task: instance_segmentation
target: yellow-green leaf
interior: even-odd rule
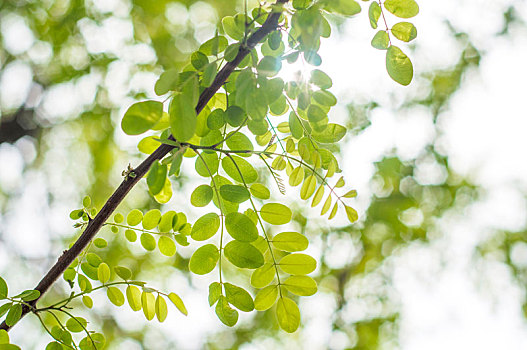
[[[191,235],[192,239],[199,241],[203,241],[208,239],[215,235],[218,230],[220,226],[220,219],[217,213],[208,213],[199,218],[195,223],[192,228]]]
[[[181,298],[176,294],[172,292],[168,295],[170,301],[174,304],[179,311],[186,316],[188,315],[188,312]]]
[[[197,249],[192,256],[189,263],[189,269],[194,273],[199,275],[203,275],[209,273],[213,270],[217,263],[219,258],[219,254],[218,250],[216,246],[212,244],[207,244]]]
[[[108,287],[107,292],[107,296],[110,301],[111,302],[115,305],[117,306],[121,306],[124,304],[125,300],[123,293],[116,287]]]
[[[271,224],[276,225],[280,225],[285,224],[291,221],[292,215],[292,211],[286,206],[282,204],[278,203],[268,203],[263,205],[260,211],[260,216],[261,214],[262,219]]]
[[[293,333],[298,329],[300,322],[300,312],[298,307],[294,301],[286,297],[283,297],[278,300],[276,311],[276,314],[278,321],[280,327],[285,331],[289,333]]]
[[[145,315],[146,319],[150,321],[154,318],[155,314],[155,297],[152,293],[143,291],[141,295],[141,303],[144,315]]]
[[[298,253],[287,255],[281,259],[279,263],[279,267],[286,273],[294,275],[303,275],[308,274],[314,271],[316,267],[316,260],[309,255]]]
[[[419,12],[419,7],[417,3],[413,0],[386,0],[384,3],[384,7],[390,12],[396,16],[402,18],[410,18],[416,16]]]
[[[173,256],[176,252],[176,246],[174,241],[169,237],[165,236],[161,236],[158,241],[158,246],[161,253],[166,256]]]
[[[254,270],[251,276],[251,285],[257,288],[261,288],[265,287],[270,284],[273,280],[276,274],[275,268],[273,264],[269,263],[265,263],[264,265]]]
[[[97,270],[97,276],[99,281],[104,284],[105,283],[110,279],[110,270],[109,266],[105,263],[100,263],[100,264]]]
[[[316,188],[317,183],[314,175],[310,175],[309,178],[308,176],[301,187],[300,196],[302,200],[306,200],[310,198],[313,194]]]
[[[264,288],[259,291],[256,296],[254,300],[255,309],[259,311],[264,311],[272,307],[276,301],[278,294],[278,285],[272,285]]]
[[[274,247],[280,250],[289,252],[302,251],[307,249],[309,242],[307,238],[303,235],[299,233],[295,232],[283,232],[278,234],[272,238],[272,243]]]
[[[141,292],[139,288],[135,286],[131,285],[128,285],[126,289],[126,295],[128,302],[129,305],[133,311],[137,311],[141,310],[142,305],[141,302]]]
[[[402,41],[407,42],[411,41],[417,37],[417,30],[415,26],[411,23],[407,22],[401,22],[394,25],[391,30],[392,34],[398,39]]]
[[[154,126],[161,119],[163,110],[163,103],[156,101],[145,101],[136,103],[129,107],[125,114],[121,123],[121,127],[124,132],[129,135],[138,135],[145,132]]]
[[[389,74],[392,79],[402,85],[409,85],[412,80],[413,76],[413,66],[410,60],[406,54],[399,48],[393,45],[388,48],[386,58],[386,67]]]
[[[168,310],[166,302],[163,297],[159,294],[158,293],[155,303],[155,313],[157,318],[159,322],[164,322],[168,314]]]
[[[314,279],[308,276],[291,276],[282,283],[291,293],[301,296],[309,296],[314,295],[317,291],[317,285]]]

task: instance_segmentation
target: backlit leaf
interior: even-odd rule
[[[300,312],[298,307],[294,301],[286,297],[283,297],[278,300],[276,311],[276,314],[278,321],[280,327],[285,331],[289,333],[293,333],[298,329],[300,322]]]
[[[221,322],[230,327],[234,326],[237,322],[238,318],[238,312],[230,307],[228,303],[226,298],[222,295],[221,295],[216,306],[215,311],[217,315]]]
[[[109,287],[107,290],[107,296],[112,303],[117,306],[121,306],[124,305],[125,299],[123,293],[116,287]]]
[[[133,311],[137,311],[141,310],[141,292],[139,288],[135,286],[131,285],[128,285],[126,289],[126,295],[128,302],[129,305]]]
[[[417,30],[415,26],[411,23],[407,22],[401,22],[396,24],[391,28],[391,30],[392,34],[398,39],[402,41],[407,42],[411,41],[417,37]]]
[[[276,271],[274,265],[270,263],[267,263],[262,266],[254,270],[251,276],[251,284],[256,288],[261,288],[265,287],[271,283],[276,275]]]
[[[264,311],[272,307],[276,301],[278,294],[278,285],[272,285],[264,288],[259,291],[256,295],[254,301],[255,309],[259,311]]]
[[[186,316],[188,315],[188,312],[181,298],[176,294],[172,292],[168,295],[170,301],[174,304],[179,311]]]
[[[393,45],[388,48],[387,52],[386,61],[386,67],[389,74],[391,78],[397,82],[402,85],[409,85],[412,80],[413,76],[413,66],[409,58],[396,46]]]
[[[287,255],[281,259],[279,263],[279,267],[286,273],[294,275],[303,275],[308,274],[314,271],[316,267],[316,260],[309,255],[298,253]]]
[[[302,251],[307,249],[309,242],[307,238],[303,235],[299,233],[295,232],[283,232],[278,234],[272,238],[272,243],[274,247],[280,250],[289,252]]]
[[[292,215],[292,211],[286,206],[282,204],[278,203],[268,203],[263,205],[260,211],[260,216],[261,214],[262,219],[271,224],[276,225],[280,225],[285,224],[291,221]]]
[[[144,101],[136,103],[129,107],[122,119],[121,127],[124,132],[129,135],[138,135],[145,132],[154,126],[161,119],[163,110],[163,103],[156,101]]]
[[[242,288],[229,283],[224,283],[225,293],[226,298],[229,303],[238,309],[242,311],[249,312],[254,310],[254,304],[253,300],[251,296],[247,291]]]
[[[171,256],[175,255],[176,251],[176,246],[174,240],[173,240],[169,237],[165,236],[161,236],[158,241],[158,246],[161,253],[166,256]]]
[[[159,322],[164,322],[168,314],[168,310],[166,302],[164,298],[159,294],[158,294],[156,298],[155,305],[155,313],[157,318]]]
[[[243,268],[256,269],[264,264],[264,258],[261,252],[255,247],[249,243],[242,242],[234,240],[228,243],[224,248],[225,257],[233,264],[238,267]]]
[[[255,241],[258,237],[258,231],[254,222],[246,215],[241,213],[237,213],[233,212],[226,215],[225,220],[225,226],[230,235],[235,239],[244,242],[250,242]]]
[[[143,291],[141,295],[141,303],[144,315],[145,315],[146,319],[150,321],[154,318],[155,314],[155,297],[152,293]]]
[[[194,206],[199,207],[203,207],[207,205],[212,200],[213,194],[213,190],[210,186],[206,185],[200,185],[192,192],[191,197],[191,204]]]
[[[208,239],[215,235],[218,230],[220,226],[220,219],[217,213],[209,213],[204,215],[197,220],[192,227],[191,234],[192,239],[199,241],[203,241]]]
[[[417,3],[413,0],[386,0],[384,3],[384,7],[390,12],[396,16],[402,18],[410,18],[416,16],[419,12],[419,7]]]
[[[216,246],[212,244],[207,244],[197,249],[192,256],[189,263],[189,269],[194,273],[199,275],[203,275],[209,273],[213,270],[217,263],[219,259],[219,254],[218,250]]]
[[[291,276],[282,283],[291,293],[301,296],[309,296],[314,295],[317,291],[317,285],[314,279],[308,276]]]

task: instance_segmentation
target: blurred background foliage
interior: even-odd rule
[[[136,151],[137,140],[121,135],[118,128],[125,107],[151,93],[156,77],[165,69],[182,67],[188,62],[189,54],[214,33],[219,19],[242,8],[242,3],[231,0],[194,1],[100,0],[3,0],[0,6],[0,168],[0,254],[5,256],[0,272],[14,287],[30,288],[75,237],[66,213],[80,204],[81,197],[88,193],[99,208],[119,182],[121,172],[129,163],[136,164],[143,156]],[[438,222],[446,212],[460,212],[478,198],[482,190],[452,170],[448,157],[435,144],[442,131],[435,123],[435,138],[413,159],[401,159],[395,149],[375,162],[365,211],[358,225],[329,227],[326,222],[310,218],[308,211],[298,205],[297,225],[319,248],[319,267],[314,276],[320,286],[319,296],[302,301],[303,310],[324,308],[323,315],[307,311],[303,325],[306,332],[315,330],[320,321],[332,332],[330,349],[383,349],[397,346],[399,310],[398,298],[392,286],[391,259],[413,242],[426,243],[442,234]],[[109,264],[130,266],[140,278],[177,289],[186,282],[183,298],[206,285],[190,278],[187,272],[188,255],[183,252],[174,259],[166,259],[143,252],[107,230],[101,234],[110,240],[110,249],[98,252]],[[477,69],[482,55],[467,36],[449,25],[451,35],[463,48],[456,64],[435,71],[423,72],[419,78],[429,92],[426,97],[409,97],[399,109],[427,108],[436,120],[448,108],[449,100],[461,86],[466,70]],[[233,329],[223,327],[216,321],[203,340],[187,347],[205,346],[210,349],[265,348],[300,348],[300,338],[279,332],[272,312],[252,313]],[[130,328],[115,308],[102,306],[87,312],[91,321],[106,335],[110,349],[122,349],[125,343],[134,348],[159,349],[178,348],[171,334],[145,322]],[[515,262],[515,251],[527,249],[526,231],[498,233],[476,249],[475,256],[497,259],[506,263],[523,286],[527,285],[527,268]],[[370,115],[380,104],[374,100],[361,103],[346,101],[348,138],[358,137],[370,127]],[[148,197],[144,186],[133,191],[127,202],[131,206],[146,209],[158,205]],[[512,6],[505,14],[504,29],[496,35],[507,35],[510,24],[518,19]],[[68,290],[62,280],[45,299],[52,300]],[[26,319],[18,328],[39,330],[39,324]],[[192,180],[184,175],[178,179],[183,194],[176,198],[188,199],[184,193],[185,183]],[[28,348],[37,348],[42,339],[26,339]],[[7,238],[13,227],[26,237]],[[167,204],[178,211],[188,209],[176,207],[177,199]],[[38,242],[38,247],[27,247],[30,240]],[[343,23],[340,19],[334,28],[339,28]],[[18,227],[19,220],[29,221]],[[125,202],[122,213],[129,207]]]

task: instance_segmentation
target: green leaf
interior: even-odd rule
[[[415,26],[411,23],[407,22],[401,22],[394,25],[391,30],[392,34],[398,39],[402,41],[407,42],[411,41],[417,37],[417,30]]]
[[[219,254],[218,250],[216,246],[212,244],[207,244],[197,249],[192,256],[189,263],[189,269],[194,273],[199,275],[203,275],[209,273],[213,270],[217,263],[219,259]]]
[[[278,203],[268,203],[263,205],[260,211],[260,214],[263,220],[271,224],[276,225],[281,225],[290,222],[292,217],[292,213],[290,209],[286,206],[282,204]]]
[[[168,211],[162,215],[161,219],[158,225],[159,232],[163,232],[167,233],[171,231],[173,227],[173,225],[174,217],[177,215],[176,212],[171,210],[172,211]]]
[[[356,210],[349,206],[345,205],[346,215],[347,213],[348,220],[352,223],[358,220],[358,214]]]
[[[107,296],[111,303],[112,302],[115,306],[120,306],[124,305],[125,299],[123,293],[116,287],[109,287],[107,290]]]
[[[167,174],[167,165],[161,164],[155,161],[147,175],[147,184],[151,194],[156,195],[161,192],[164,186]]]
[[[210,153],[204,152],[196,160],[195,166],[196,172],[200,175],[204,177],[210,177],[210,173],[214,174],[217,172],[219,165],[219,160],[217,155],[214,151]]]
[[[274,265],[270,263],[265,263],[264,265],[254,270],[251,276],[251,281],[250,279],[251,284],[256,288],[261,288],[265,287],[270,284],[273,280],[275,276],[276,272]]]
[[[126,289],[126,296],[130,307],[133,311],[137,311],[141,310],[142,307],[141,302],[141,292],[139,288],[135,286],[131,285],[128,285]]]
[[[188,312],[181,298],[176,294],[172,292],[168,294],[168,297],[169,299],[183,315],[187,316],[188,314]]]
[[[220,52],[222,52],[227,48],[228,44],[228,39],[223,36],[215,36],[214,38],[210,39],[202,44],[198,50],[202,52],[208,56],[214,56],[218,54]]]
[[[402,18],[410,18],[416,16],[419,12],[419,7],[417,3],[413,0],[386,0],[384,3],[385,8],[390,12],[396,16]]]
[[[331,88],[332,84],[332,80],[331,79],[327,74],[320,70],[316,69],[311,72],[311,75],[310,82],[316,85],[322,89],[327,89]]]
[[[237,322],[239,316],[237,311],[231,308],[228,303],[226,298],[222,295],[220,295],[218,302],[216,306],[215,311],[217,315],[221,322],[230,327],[234,326]]]
[[[221,109],[215,109],[208,115],[207,120],[207,127],[212,130],[217,130],[224,126],[225,124],[225,112]]]
[[[183,158],[183,152],[177,152],[174,155],[174,157],[171,163],[170,168],[168,175],[170,176],[175,175],[176,177],[180,175],[180,170]]]
[[[384,50],[388,49],[390,40],[389,38],[389,34],[384,30],[379,30],[375,35],[372,40],[371,43],[372,47],[373,47],[380,50]]]
[[[217,72],[217,67],[216,62],[211,62],[205,67],[202,78],[202,86],[207,87],[211,86],[216,76]]]
[[[143,219],[143,213],[138,209],[134,209],[128,213],[126,220],[127,220],[127,224],[131,226],[135,226],[139,224]]]
[[[308,120],[312,123],[316,123],[321,121],[327,118],[327,114],[322,108],[317,105],[313,104],[312,104],[308,106],[307,114]]]
[[[151,251],[155,250],[156,246],[156,242],[154,237],[150,234],[146,232],[143,232],[140,237],[140,240],[141,244],[145,250],[150,251]]]
[[[316,260],[309,255],[298,253],[287,255],[280,260],[279,265],[282,270],[286,273],[294,275],[303,275],[308,274],[314,271],[316,267]]]
[[[218,230],[220,226],[220,220],[219,216],[215,213],[208,213],[199,218],[195,223],[192,228],[191,235],[192,239],[199,241],[203,241],[208,239],[215,235]]]
[[[323,143],[335,143],[341,140],[345,136],[346,132],[346,128],[340,125],[331,123],[321,132],[312,132],[311,136],[318,142]]]
[[[125,231],[125,238],[130,242],[135,242],[137,239],[137,235],[135,231],[128,229],[126,230]]]
[[[230,235],[235,239],[244,242],[250,242],[255,241],[258,237],[258,231],[256,226],[254,222],[246,215],[241,213],[234,212],[226,215],[225,220],[225,226]]]
[[[208,64],[209,62],[207,55],[199,51],[197,51],[192,53],[191,58],[191,63],[193,67],[197,70],[200,70]]]
[[[302,200],[306,200],[310,198],[313,194],[316,188],[317,183],[314,175],[309,175],[311,176],[307,177],[303,184],[300,192],[300,196]]]
[[[106,240],[102,238],[96,238],[93,242],[96,247],[99,248],[105,248],[108,244]]]
[[[224,248],[224,253],[226,258],[234,265],[241,268],[245,268],[254,269],[259,267],[264,264],[264,258],[261,252],[255,247],[249,243],[242,242],[234,240],[228,243]]]
[[[156,101],[144,101],[136,103],[129,107],[122,119],[121,127],[124,132],[129,135],[138,135],[147,131],[155,125],[161,119],[163,110],[163,103]]]
[[[18,296],[21,298],[21,299],[27,302],[35,300],[39,298],[41,293],[37,290],[27,290],[23,292]]]
[[[235,40],[241,40],[244,36],[244,26],[243,22],[235,20],[235,18],[231,16],[227,16],[222,19],[222,25],[224,30],[226,34]]]
[[[298,307],[294,301],[286,297],[283,297],[278,300],[276,311],[276,314],[280,328],[289,333],[293,333],[298,329],[300,322],[300,312]]]
[[[387,52],[386,61],[386,67],[389,74],[391,78],[397,82],[402,85],[409,85],[412,80],[413,76],[413,66],[410,60],[401,50],[401,49],[393,45],[388,48]]]
[[[191,204],[194,206],[199,207],[203,207],[209,204],[213,197],[213,192],[212,188],[208,185],[200,185],[192,192],[191,197]]]
[[[274,247],[280,250],[289,252],[302,251],[307,249],[309,242],[307,238],[303,235],[299,233],[295,232],[283,232],[278,234],[272,239],[272,243]]]
[[[0,306],[0,317],[1,317],[8,312],[12,305],[12,303],[6,303],[8,304],[4,304]]]
[[[105,344],[105,340],[104,335],[103,335],[99,333],[91,333],[90,337],[86,337],[82,339],[79,343],[79,348],[82,350],[94,350],[103,349]]]
[[[250,194],[244,186],[226,184],[221,186],[219,191],[222,198],[231,202],[238,203],[242,203],[250,198]]]
[[[294,187],[299,185],[303,181],[304,177],[304,169],[301,167],[303,166],[299,166],[293,170],[290,175],[289,180],[289,185]]]
[[[250,190],[251,194],[255,197],[261,199],[269,199],[270,197],[270,193],[269,189],[265,186],[261,184],[257,183],[251,185]]]
[[[170,69],[163,72],[160,76],[155,85],[154,90],[158,96],[166,94],[169,91],[174,90],[178,87],[179,75],[177,69]]]
[[[158,294],[156,298],[155,307],[155,313],[159,322],[164,322],[168,314],[168,310],[166,302],[163,297],[159,294]]]
[[[161,219],[161,214],[160,210],[156,209],[152,209],[145,213],[142,221],[142,225],[145,230],[150,230],[155,228],[159,223]]]
[[[91,309],[93,306],[93,301],[90,296],[84,295],[82,297],[82,301],[83,303],[86,307]]]
[[[309,296],[314,295],[317,291],[317,285],[314,279],[308,276],[291,276],[282,283],[287,289],[289,291],[294,294],[301,296]]]
[[[71,332],[76,333],[83,332],[84,330],[87,326],[87,322],[84,318],[80,317],[75,317],[73,318],[69,318],[66,322],[66,328]]]
[[[257,181],[258,177],[258,174],[251,164],[243,158],[236,156],[228,157],[223,158],[221,163],[223,169],[227,174],[229,176],[236,181],[242,183],[244,182],[248,184]]]
[[[210,306],[214,305],[222,294],[222,286],[219,282],[214,282],[209,285],[209,294],[208,298],[209,304]]]
[[[92,286],[90,282],[87,277],[81,274],[78,274],[78,283],[79,287],[82,292],[88,292],[92,290]],[[81,267],[82,269],[82,264]]]
[[[146,319],[150,321],[154,318],[155,314],[155,298],[153,294],[152,293],[143,291],[141,295],[141,303],[144,315],[145,315]]]
[[[326,0],[325,3],[326,3],[325,8],[331,12],[347,16],[351,16],[357,14],[361,12],[361,7],[356,1],[352,0]]]
[[[319,90],[314,92],[312,96],[313,100],[320,104],[320,105],[327,106],[331,107],[336,105],[337,101],[336,97],[330,92],[326,90]]]
[[[257,66],[257,70],[260,75],[267,77],[271,77],[276,75],[280,70],[282,66],[281,59],[278,57],[268,56],[264,56]]]
[[[278,294],[278,285],[272,285],[264,288],[259,291],[255,297],[254,301],[255,309],[259,311],[264,311],[272,307],[276,301]]]
[[[382,12],[381,8],[377,2],[373,1],[370,6],[369,9],[369,16],[370,24],[373,29],[377,29],[378,25],[378,21],[380,17]]]
[[[165,236],[161,236],[158,241],[158,246],[160,251],[163,255],[171,257],[171,256],[175,255],[176,251],[176,246],[174,241],[169,237]]]
[[[182,142],[190,140],[196,131],[197,119],[195,108],[197,102],[198,88],[198,83],[196,75],[191,75],[183,85],[182,92],[175,95],[174,96],[169,106],[170,123],[172,134],[176,140]]]
[[[101,263],[98,268],[97,272],[98,280],[102,283],[104,284],[109,281],[110,277],[110,270],[109,266],[105,263]]]
[[[253,151],[254,147],[252,143],[249,138],[245,135],[239,132],[233,133],[235,134],[230,133],[226,136],[227,138],[226,143],[229,148],[234,151]],[[250,154],[246,155],[250,156]]]
[[[253,300],[251,296],[247,291],[242,288],[229,283],[224,283],[225,293],[226,298],[229,303],[238,309],[245,312],[249,312],[254,310],[254,304]]]
[[[229,106],[225,112],[224,117],[228,124],[234,127],[238,127],[239,126],[243,123],[246,118],[246,116],[244,110],[238,106]]]
[[[9,326],[13,326],[20,320],[22,313],[22,305],[18,303],[12,306],[9,310],[5,319],[5,323]]]
[[[6,330],[2,329],[0,331],[0,344],[9,344],[9,336]]]

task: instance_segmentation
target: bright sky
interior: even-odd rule
[[[453,97],[449,110],[439,119],[444,133],[441,143],[448,154],[455,170],[471,178],[487,190],[482,200],[463,213],[450,215],[441,222],[442,235],[430,245],[414,245],[389,262],[401,304],[400,345],[403,350],[466,349],[525,349],[527,345],[527,326],[521,314],[522,289],[513,282],[508,271],[499,263],[475,261],[472,254],[475,246],[487,237],[492,228],[520,229],[526,223],[526,204],[518,188],[527,188],[527,164],[524,153],[527,148],[523,82],[527,76],[527,28],[515,27],[509,37],[494,37],[502,29],[502,14],[509,4],[515,4],[522,19],[527,19],[527,7],[524,2],[508,0],[420,1],[421,12],[414,22],[418,28],[417,49],[410,55],[417,73],[450,66],[458,59],[460,47],[449,35],[445,23],[447,19],[458,30],[467,32],[477,48],[484,53],[479,71],[467,73],[461,90]],[[345,34],[325,41],[323,45],[324,68],[333,78],[335,91],[343,102],[377,100],[382,106],[372,114],[372,126],[362,135],[349,141],[343,153],[348,183],[353,184],[366,199],[370,196],[368,183],[373,171],[373,162],[394,147],[402,158],[412,158],[435,136],[430,113],[423,109],[395,112],[406,96],[418,96],[426,93],[419,79],[406,89],[391,81],[384,68],[384,55],[369,45],[373,33],[364,10],[358,17],[348,21]],[[97,83],[128,86],[127,78],[133,65],[153,61],[153,52],[148,47],[126,47],[130,60],[113,64],[106,82],[95,76],[75,83],[60,86],[46,96],[45,108],[61,107],[53,117],[59,120],[81,109],[83,103],[89,103]],[[187,349],[201,348],[200,342],[188,342],[216,329],[218,321],[205,303],[208,280],[201,277],[194,282],[204,293],[185,292],[183,280],[171,280],[194,310],[187,318],[171,316],[165,325],[148,330],[147,339],[156,345],[158,331],[172,333],[171,327],[177,326],[179,331],[173,336]],[[346,345],[340,334],[331,335],[327,325],[332,299],[322,294],[304,301],[307,330],[299,335],[304,349],[341,348]],[[90,22],[80,23],[81,31],[93,39],[88,42],[90,50],[125,51],[121,43],[131,36],[129,22],[115,18],[99,26]],[[48,253],[49,241],[42,241],[42,232],[33,227],[44,228],[46,224],[29,226],[23,212],[9,219],[0,219],[0,225],[9,225],[12,245],[26,246],[28,239],[38,243],[28,255],[38,257]],[[14,52],[29,50],[29,54],[45,61],[48,48],[40,43],[33,44],[34,39],[17,17],[1,23],[1,29],[7,41],[3,44]],[[9,67],[1,78],[0,102],[3,106],[16,105],[29,87],[23,84],[32,74],[24,64],[17,63]],[[0,164],[10,164],[10,168],[0,167],[0,181],[4,188],[18,188],[24,162],[31,162],[31,146],[26,153],[6,145],[0,149]],[[31,209],[40,200],[45,200],[45,193],[38,193],[43,178],[37,174],[30,174],[32,196],[21,196],[19,205]],[[152,90],[155,75],[135,76],[130,85],[138,89]],[[119,1],[95,1],[104,11],[127,10],[115,5]],[[117,312],[115,316],[125,321],[136,318],[142,324],[141,315]],[[52,187],[64,186],[62,175],[53,175],[49,181]],[[51,227],[55,233],[69,231],[69,222],[59,220],[59,227]],[[207,7],[198,7],[186,14],[197,19]],[[517,260],[527,263],[527,249],[518,249]],[[82,65],[83,52],[72,52],[71,59]],[[248,347],[266,349],[273,347],[272,342]],[[35,207],[34,220],[47,221]],[[169,12],[175,18],[181,14],[181,9],[173,7]],[[112,101],[128,101],[125,96],[110,95]],[[119,348],[136,349],[138,344],[126,343]],[[65,156],[57,151],[48,156],[54,160]],[[55,208],[54,215],[59,216],[69,208]],[[335,116],[342,119],[344,110],[336,108]],[[132,147],[137,140],[119,139]],[[59,129],[56,137],[67,143]],[[359,199],[363,211],[368,201]],[[5,262],[0,261],[0,269],[5,270]],[[63,99],[68,93],[76,99]]]

